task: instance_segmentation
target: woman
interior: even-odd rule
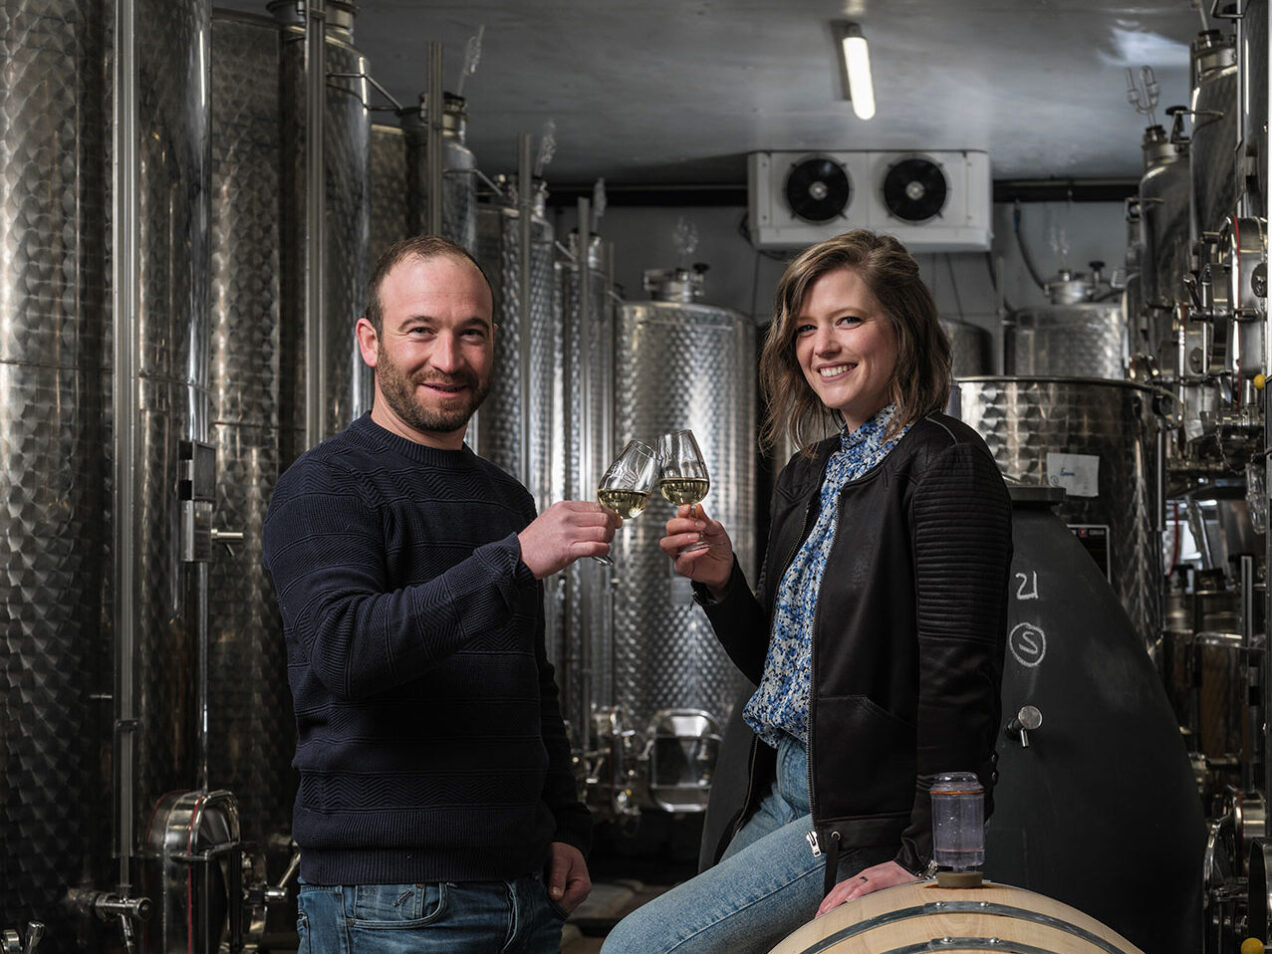
[[[778,284],[775,318],[763,350],[760,373],[770,409],[763,436],[770,446],[787,426],[801,446],[812,432],[839,431],[795,454],[776,481],[765,569],[753,593],[735,561],[728,533],[702,511],[683,506],[667,524],[661,547],[688,579],[732,661],[759,687],[743,712],[756,735],[748,799],[723,858],[716,866],[645,905],[614,928],[603,954],[680,954],[765,952],[799,925],[849,899],[924,876],[932,862],[929,785],[941,771],[975,771],[989,794],[993,782],[1011,543],[1009,500],[998,469],[976,432],[941,413],[950,392],[949,347],[915,260],[897,240],[858,229],[811,247],[793,261]],[[699,539],[710,547],[681,552]]]

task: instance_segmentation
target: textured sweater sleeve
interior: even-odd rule
[[[410,681],[463,646],[468,639],[505,622],[513,611],[517,589],[535,581],[520,559],[520,543],[515,533],[476,548],[471,555],[425,583],[389,589],[380,516],[348,482],[329,482],[320,464],[284,476],[272,500],[264,528],[265,560],[275,585],[284,625],[298,635],[313,672],[337,699],[361,698]]]
[[[1012,552],[1010,502],[996,465],[980,447],[960,442],[937,454],[913,491],[910,512],[915,567],[918,634],[917,780],[913,811],[896,861],[911,871],[920,872],[930,860],[932,827],[930,789],[936,774],[951,771],[977,771],[989,795],[992,784],[991,765],[1000,713],[1000,688],[1004,653],[1007,587]]]

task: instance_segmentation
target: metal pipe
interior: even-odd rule
[[[577,223],[576,266],[578,326],[579,402],[578,412],[580,440],[580,496],[585,495],[590,499],[598,483],[594,452],[587,444],[593,434],[592,341],[595,330],[591,323],[590,202],[585,196],[577,199]],[[588,627],[583,627],[579,644],[579,660],[582,724],[579,728],[579,743],[583,753],[592,751],[593,661],[591,634]],[[591,621],[595,587],[584,585],[581,596],[581,614],[584,621]],[[605,580],[605,572],[599,563],[589,561],[593,579]]]
[[[1254,556],[1250,554],[1242,554],[1239,558],[1242,653],[1248,688],[1252,689],[1258,684],[1258,676],[1254,668],[1255,648],[1255,586],[1256,574]],[[1254,769],[1259,757],[1256,740],[1260,729],[1260,706],[1253,704],[1253,694],[1248,690],[1245,695],[1245,704],[1249,742],[1241,760],[1241,783],[1243,792],[1250,791],[1254,784]]]
[[[305,392],[305,438],[307,447],[314,446],[327,436],[326,397],[327,393],[326,322],[324,299],[325,247],[325,164],[324,141],[326,99],[326,59],[325,0],[305,0],[306,142],[305,260],[304,325],[306,356]]]
[[[434,41],[429,43],[429,75],[427,104],[428,217],[428,229],[430,235],[441,236],[443,229],[443,127],[444,105],[443,48],[442,43]]]
[[[113,185],[112,236],[113,257],[112,297],[113,370],[112,397],[114,472],[112,500],[114,563],[114,791],[115,825],[113,850],[118,861],[118,892],[127,898],[131,891],[131,859],[135,849],[136,755],[134,734],[137,728],[135,655],[137,650],[136,585],[136,459],[138,443],[138,331],[140,230],[138,209],[139,193],[138,86],[135,35],[135,0],[118,0],[114,36],[115,82],[113,96]]]
[[[1262,688],[1263,790],[1265,795],[1272,793],[1272,734],[1268,726],[1269,715],[1272,711],[1272,651],[1265,647],[1262,657],[1261,684]],[[1264,448],[1272,448],[1272,402],[1264,389]],[[1264,315],[1264,340],[1263,369],[1272,368],[1272,329],[1269,325],[1269,316]],[[1267,630],[1272,630],[1272,584],[1265,587],[1264,610],[1265,643]],[[1272,493],[1272,459],[1265,450],[1264,463],[1265,488],[1264,493],[1266,506]],[[1264,183],[1272,183],[1272,150],[1264,149],[1258,160],[1264,164]],[[1272,532],[1265,535],[1265,578],[1272,565]],[[1268,17],[1267,32],[1260,40],[1265,50],[1272,50],[1272,17]],[[1272,97],[1272,69],[1266,79],[1268,97]],[[1264,262],[1268,265],[1269,249],[1265,241]],[[1265,210],[1270,206],[1264,196]],[[1265,102],[1272,103],[1272,98],[1267,98]]]
[[[208,610],[209,580],[209,569],[206,561],[193,564],[196,580],[197,604],[196,611],[197,658],[198,754],[197,788],[206,792],[209,788],[209,737],[210,733],[209,716],[209,614]]]
[[[519,373],[519,393],[522,405],[519,409],[520,429],[520,450],[518,466],[520,480],[533,494],[535,489],[531,485],[532,470],[530,464],[532,424],[537,403],[530,394],[531,376],[531,247],[532,231],[531,224],[533,179],[532,175],[531,136],[521,132],[518,143],[519,283],[518,315],[520,350]],[[537,501],[541,506],[545,501]]]

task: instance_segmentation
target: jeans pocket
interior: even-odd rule
[[[376,930],[404,930],[428,925],[442,916],[446,908],[447,892],[445,883],[378,885],[360,885],[353,887],[354,896],[349,927],[354,928]]]
[[[297,954],[310,954],[311,950],[309,924],[307,916],[303,913],[298,916],[297,923],[298,943]]]

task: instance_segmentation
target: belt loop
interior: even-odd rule
[[[828,895],[837,882],[838,857],[840,849],[841,837],[840,832],[834,830],[829,833],[830,837],[828,846],[825,855],[825,865],[823,887],[823,898]]]

